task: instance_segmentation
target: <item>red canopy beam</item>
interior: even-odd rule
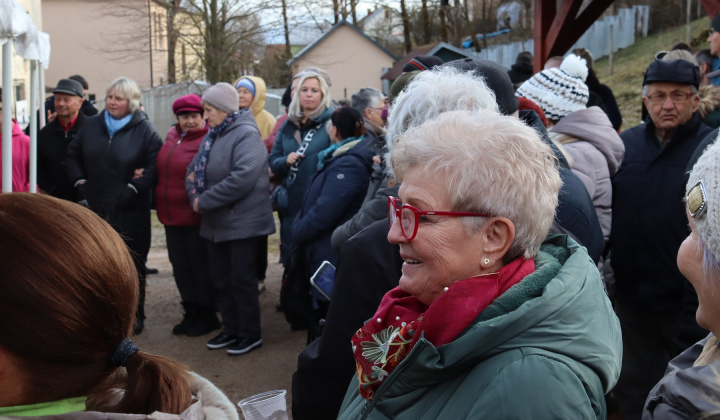
[[[700,0],[711,19],[715,17],[716,15],[720,14],[720,1],[716,0]]]
[[[556,7],[556,0],[535,0],[534,51],[534,68],[536,72],[541,70],[545,62],[552,56],[564,54],[603,13],[612,4],[614,0],[592,0],[582,12],[578,15],[579,10],[583,2],[582,0],[563,0],[558,11]]]

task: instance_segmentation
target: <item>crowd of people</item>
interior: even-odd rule
[[[594,74],[592,53],[581,47],[565,57],[550,57],[543,70],[533,74],[531,53],[523,52],[509,71],[488,60],[465,59],[448,62],[427,55],[412,58],[386,95],[373,87],[361,88],[345,105],[331,97],[332,78],[322,68],[308,67],[295,74],[282,99],[287,113],[276,117],[265,111],[266,83],[255,75],[215,84],[199,95],[180,96],[171,105],[177,120],[163,140],[140,106],[140,90],[134,80],[119,77],[106,88],[105,108],[99,112],[85,100],[84,78],[76,76],[58,81],[48,107],[48,124],[38,133],[38,186],[42,194],[11,193],[0,196],[0,226],[6,237],[0,247],[8,262],[0,268],[0,315],[19,321],[0,325],[0,415],[72,417],[78,411],[132,414],[168,413],[176,418],[238,418],[236,410],[218,388],[175,362],[139,351],[130,336],[142,333],[152,206],[165,229],[168,253],[184,314],[171,333],[193,337],[215,333],[206,348],[240,356],[263,346],[259,304],[268,265],[268,235],[275,233],[274,211],[280,220],[280,261],[284,267],[280,305],[292,329],[308,330],[308,346],[301,352],[293,378],[292,413],[295,419],[420,418],[607,418],[611,405],[622,419],[708,418],[720,412],[719,304],[716,281],[720,281],[720,142],[720,92],[715,92],[715,54],[720,52],[720,17],[712,20],[711,49],[694,52],[680,44],[649,59],[642,83],[643,123],[625,128],[614,93]],[[13,121],[14,192],[28,191],[28,139]],[[336,268],[332,293],[311,288],[310,275],[329,264]],[[16,317],[26,307],[38,308],[32,316]],[[84,258],[67,258],[68,249]]]

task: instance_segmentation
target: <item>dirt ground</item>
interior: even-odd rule
[[[260,294],[261,319],[263,346],[246,355],[230,356],[223,350],[208,350],[204,344],[220,330],[201,337],[174,336],[171,331],[173,326],[181,320],[182,314],[179,295],[172,276],[172,269],[167,256],[167,251],[157,238],[161,233],[153,229],[153,246],[148,257],[148,267],[159,268],[159,274],[148,276],[147,283],[145,331],[132,339],[141,350],[170,357],[187,365],[192,370],[209,379],[225,393],[234,404],[242,399],[266,391],[280,389],[287,390],[288,415],[290,416],[292,375],[296,368],[297,357],[305,345],[306,331],[292,332],[282,313],[276,312],[275,307],[278,302],[282,270],[277,253],[269,253],[266,284],[267,290]]]

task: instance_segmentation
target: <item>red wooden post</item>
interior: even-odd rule
[[[720,13],[720,0],[700,0],[711,19],[713,18]]]
[[[556,0],[535,0],[534,51],[534,71],[539,72],[549,57],[556,55],[563,55],[604,12],[614,0],[591,0],[579,15],[577,14],[584,0],[562,0],[559,12],[556,8]],[[713,1],[720,4],[720,0],[702,0],[706,1]]]

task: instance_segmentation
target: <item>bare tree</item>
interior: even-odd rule
[[[189,18],[193,23],[192,27],[200,29],[194,34],[182,35],[190,41],[188,44],[196,53],[206,74],[207,80],[212,84],[222,81],[234,80],[240,72],[248,70],[247,62],[252,63],[255,51],[264,44],[262,37],[263,31],[258,18],[260,3],[253,5],[243,2],[228,0],[187,0]]]
[[[176,17],[180,11],[181,0],[167,0],[167,35],[168,65],[167,63],[168,71],[168,83],[172,84],[176,82],[176,51],[178,38],[178,34],[175,25]]]
[[[430,20],[428,8],[427,0],[422,0],[421,5],[421,20],[423,32],[423,44],[427,44],[431,42],[431,37]]]
[[[400,17],[400,12],[388,6],[384,6],[380,9],[384,12],[380,16],[376,16],[372,21],[363,21],[363,31],[378,44],[387,49],[397,56],[401,56],[405,54],[404,45],[404,38],[399,40],[396,34],[403,29],[402,21]]]
[[[340,10],[340,0],[332,0],[333,14],[333,24],[337,24],[339,22]]]
[[[287,0],[281,0],[281,10],[283,21],[283,30],[285,41],[285,53],[288,59],[292,56],[290,40],[290,35],[288,22],[287,5]]]
[[[408,53],[410,52],[412,48],[411,41],[410,26],[408,12],[406,6],[405,0],[400,0],[401,13],[401,17],[403,24],[404,42],[405,48],[405,52]]]
[[[352,20],[353,25],[357,25],[358,24],[356,10],[356,6],[357,0],[348,0],[350,4],[350,13]]]
[[[440,3],[439,14],[441,25],[441,40],[444,42],[449,42],[448,28],[447,21],[447,12],[449,8],[448,1],[446,0],[441,0]]]
[[[104,44],[113,46],[98,52],[116,60],[147,60],[151,53],[154,67],[150,72],[160,82],[176,82],[182,78],[187,79],[205,76],[212,84],[225,79],[231,81],[241,72],[252,72],[252,65],[262,58],[265,32],[285,27],[286,55],[290,56],[286,0],[93,0],[86,0],[89,6],[96,6],[98,15],[110,15],[118,19],[120,29],[99,35],[108,39]],[[273,14],[261,13],[269,10],[278,10]],[[178,58],[183,61],[180,67],[177,62]]]

